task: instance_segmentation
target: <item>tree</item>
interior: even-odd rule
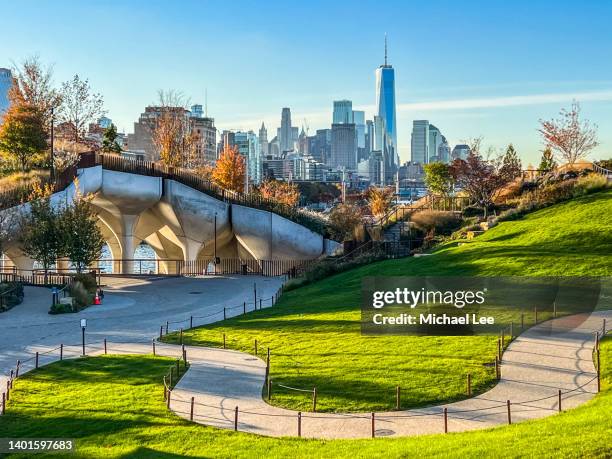
[[[550,147],[546,147],[543,152],[540,163],[538,167],[538,173],[541,174],[554,170],[557,166],[553,153]]]
[[[354,205],[348,204],[341,204],[333,209],[330,213],[329,219],[332,226],[333,236],[338,238],[340,240],[352,240],[356,229],[362,222],[362,212],[360,208]]]
[[[87,79],[82,80],[77,73],[72,79],[62,84],[61,95],[62,93],[62,103],[60,111],[60,120],[73,130],[74,138],[74,142],[79,142],[85,134],[89,124],[95,121],[106,113],[103,107],[104,103],[101,95],[97,93],[93,93]]]
[[[187,111],[185,107],[187,103],[180,92],[169,90],[167,91],[159,91],[158,114],[152,134],[153,143],[162,162],[168,166],[177,167],[194,167],[198,165],[195,156],[197,136],[192,132]]]
[[[475,139],[472,143],[470,150],[471,150],[466,159],[455,159],[451,166],[451,170],[454,178],[458,186],[467,193],[471,200],[483,208],[485,218],[487,215],[488,209],[493,203],[495,196],[503,187],[516,178],[516,169],[512,167],[504,167],[504,163],[503,158],[485,159],[481,156],[480,151],[481,139]]]
[[[39,110],[31,104],[21,99],[18,101],[14,101],[10,106],[4,117],[4,121],[0,127],[0,150],[4,156],[17,162],[22,170],[25,171],[31,162],[47,148],[46,136],[42,116]]]
[[[282,181],[272,180],[266,180],[259,186],[258,190],[262,197],[283,204],[294,207],[298,204],[300,197],[300,192],[297,185]]]
[[[97,224],[97,218],[91,204],[91,198],[77,193],[71,206],[66,207],[61,214],[60,223],[60,228],[63,236],[62,245],[62,255],[70,259],[76,268],[77,272],[81,272],[96,260],[100,258],[102,249],[105,241]]]
[[[62,256],[63,242],[60,226],[60,212],[53,207],[50,200],[52,189],[48,187],[36,186],[32,194],[28,212],[22,215],[20,223],[20,244],[23,252],[31,258],[41,263],[46,276],[51,265]]]
[[[427,187],[432,194],[447,196],[454,190],[454,179],[449,165],[441,162],[432,162],[434,163],[425,164],[424,167],[425,176],[424,180]]]
[[[368,192],[368,202],[371,211],[373,215],[379,216],[383,215],[388,212],[392,204],[393,196],[393,192],[389,189],[371,187]]]
[[[117,130],[115,125],[111,124],[104,132],[102,143],[102,151],[106,153],[113,153],[118,154],[122,151],[121,147],[117,141]]]
[[[39,111],[46,134],[49,134],[52,116],[52,110],[59,108],[62,102],[62,95],[53,86],[53,70],[51,66],[46,67],[42,64],[37,56],[33,56],[26,59],[18,66],[13,69],[14,73],[14,83],[9,93],[9,98],[12,100],[20,99],[34,107]]]
[[[509,144],[503,157],[502,162],[501,168],[502,168],[501,174],[506,177],[510,180],[522,175],[522,164],[520,159],[515,149],[512,144]]]
[[[590,151],[599,145],[597,138],[597,125],[591,125],[589,121],[580,119],[580,114],[581,110],[578,102],[574,101],[569,110],[565,109],[560,110],[560,118],[547,121],[540,120],[541,126],[539,130],[546,144],[552,151],[558,155],[559,159],[569,164],[573,164],[579,160],[585,158]]]
[[[224,149],[216,163],[213,173],[213,180],[216,184],[225,189],[237,192],[243,192],[245,179],[245,162],[243,157],[235,146],[225,145]]]

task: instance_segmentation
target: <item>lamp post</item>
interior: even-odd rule
[[[82,356],[85,356],[85,331],[87,324],[87,319],[81,319],[80,322],[81,327],[82,331]]]

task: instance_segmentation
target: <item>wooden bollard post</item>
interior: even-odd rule
[[[186,354],[186,350],[185,345],[182,345],[182,357],[184,364],[186,370],[187,357]]]
[[[167,336],[169,329],[169,323],[167,320],[165,329],[165,333]]]
[[[156,346],[154,338],[152,341],[152,348],[153,356],[156,356]]]
[[[254,342],[254,352],[257,357],[258,354],[258,350],[257,339],[255,339]]]
[[[596,331],[595,334],[595,344],[594,348],[596,351],[599,350],[599,331]]]
[[[313,412],[316,412],[317,394],[317,391],[315,386],[313,389],[312,403],[313,407]]]
[[[501,340],[502,339],[498,338],[498,360],[501,361],[502,357],[502,345]]]
[[[375,414],[373,411],[371,414],[371,437],[374,438],[375,438]]]
[[[226,349],[226,335],[227,334],[223,333],[223,349]]]
[[[243,302],[243,314],[246,314],[246,302]]]
[[[20,360],[17,360],[15,374],[15,379],[19,377],[19,372],[21,364]]]
[[[166,400],[167,404],[167,408],[170,409],[171,395],[172,390],[169,387],[167,391],[167,396]]]
[[[444,419],[444,433],[448,433],[448,410],[445,406],[443,413]]]
[[[401,398],[400,400],[401,394],[401,390],[399,385],[397,386],[396,387],[396,410],[398,410],[398,412],[401,408]]]
[[[107,352],[107,341],[105,337],[104,342],[104,353],[106,356]]]
[[[60,344],[60,360],[63,360],[63,344]]]
[[[193,421],[194,413],[194,407],[195,399],[192,395],[191,399],[190,408],[190,421]]]
[[[297,417],[298,426],[297,429],[298,433],[298,437],[301,437],[301,421],[302,413],[300,412],[298,412]]]
[[[472,392],[471,385],[471,375],[469,372],[467,375],[467,395],[470,396],[471,396]]]
[[[509,424],[513,423],[511,421],[511,404],[510,400],[507,400],[507,412],[508,424]]]
[[[562,410],[562,392],[560,388],[558,391],[558,411],[561,412]]]
[[[223,310],[223,320],[226,320],[226,307],[224,307]]]
[[[497,356],[495,358],[495,371],[496,379],[500,380],[499,362]]]
[[[597,355],[597,391],[599,394],[600,390],[601,373],[600,368],[600,353],[599,349],[596,351]]]
[[[168,384],[167,383],[167,379],[165,375],[163,377],[163,400],[165,401],[167,397],[167,388]]]
[[[6,396],[6,393],[3,392],[2,395],[2,405],[0,414],[3,415],[5,414]]]
[[[269,402],[271,400],[272,390],[272,380],[270,379],[268,379],[267,390],[267,398]]]
[[[235,408],[234,425],[234,431],[237,431],[238,429],[238,415],[239,409],[237,405]]]
[[[181,327],[180,332],[180,343],[182,346],[183,342],[183,330]]]
[[[537,307],[534,307],[534,324],[537,325],[538,321],[538,312]]]
[[[10,371],[10,377],[8,381],[7,380],[7,384],[10,384],[10,387],[12,387],[12,383],[14,378],[14,371],[12,368]]]
[[[163,325],[160,325],[160,330],[159,339],[161,340],[163,336]]]
[[[35,355],[35,369],[38,369],[39,365],[39,352],[37,351]]]
[[[189,327],[190,329],[193,328],[193,316],[190,316],[190,327]]]

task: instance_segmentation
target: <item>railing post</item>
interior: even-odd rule
[[[507,412],[508,424],[510,424],[512,423],[511,418],[511,404],[510,400],[507,400]]]
[[[301,411],[297,413],[298,431],[298,437],[301,437],[301,421],[302,415]],[[3,395],[4,397],[4,394]]]
[[[562,410],[562,392],[560,388],[558,391],[558,411],[561,412]]]
[[[371,414],[371,437],[374,438],[375,438],[375,414],[373,411]]]
[[[316,412],[317,394],[317,390],[315,386],[313,389],[312,403],[313,407],[313,412]]]
[[[471,383],[471,373],[468,373],[467,376],[467,395],[470,396],[471,396],[472,392]]]
[[[156,356],[156,344],[154,338],[152,341],[152,348],[153,356]]]
[[[237,405],[235,408],[234,425],[234,431],[237,431],[238,429],[238,415],[239,409]]]
[[[444,433],[448,433],[448,410],[446,406],[443,411],[444,423]]]
[[[35,355],[35,369],[38,369],[39,365],[39,352],[37,351]]]
[[[401,390],[399,385],[397,386],[396,387],[396,410],[399,411],[401,406],[401,398],[400,400],[401,394]]]
[[[194,402],[195,400],[193,396],[191,397],[190,410],[190,421],[193,421],[194,413]]]

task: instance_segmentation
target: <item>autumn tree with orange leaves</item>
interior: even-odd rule
[[[239,192],[244,192],[245,172],[245,162],[243,157],[235,146],[231,146],[225,145],[224,149],[221,153],[212,174],[213,181],[219,186],[228,190]]]
[[[297,205],[300,197],[300,193],[297,185],[283,181],[271,180],[267,180],[259,186],[258,190],[262,197],[283,204],[293,207]]]

